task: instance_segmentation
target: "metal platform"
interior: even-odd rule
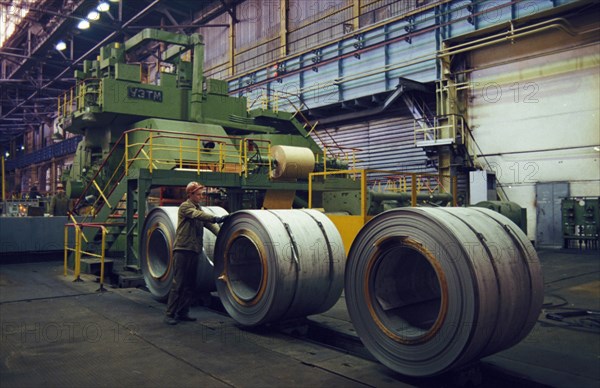
[[[108,292],[99,293],[95,276],[83,275],[84,282],[72,283],[73,275],[63,276],[62,263],[57,261],[0,265],[0,383],[1,387],[46,386],[211,386],[247,387],[262,386],[373,386],[377,387],[422,386],[470,386],[503,387],[509,384],[521,386],[596,387],[600,384],[600,317],[592,315],[569,317],[561,321],[546,319],[547,314],[573,310],[600,311],[600,262],[595,251],[548,250],[539,252],[544,270],[546,294],[544,309],[536,326],[530,335],[515,347],[484,359],[462,370],[432,378],[416,379],[399,375],[373,360],[355,335],[342,298],[330,311],[305,319],[250,329],[240,327],[222,311],[217,298],[213,297],[209,307],[193,306],[191,313],[199,321],[168,326],[162,322],[165,305],[156,302],[143,288],[108,288]]]

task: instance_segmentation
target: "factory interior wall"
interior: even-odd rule
[[[433,173],[438,172],[433,168],[427,167],[426,162],[427,158],[423,150],[414,146],[414,127],[413,118],[409,116],[407,112],[399,112],[386,117],[372,117],[366,120],[351,124],[333,125],[323,128],[317,127],[315,141],[321,145],[326,145],[333,152],[332,143],[334,142],[345,150],[355,149],[356,168],[376,169],[403,172],[414,172]]]
[[[522,43],[520,47],[507,45],[488,49],[486,53],[477,53],[472,56],[474,70],[471,74],[472,87],[470,91],[469,122],[475,138],[487,160],[489,168],[495,171],[499,186],[503,187],[509,199],[528,209],[528,236],[534,241],[536,234],[536,184],[550,182],[568,182],[570,196],[600,196],[600,117],[600,44],[585,42],[586,36],[563,37],[565,32],[557,31]]]

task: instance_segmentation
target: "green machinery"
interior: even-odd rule
[[[59,128],[85,137],[79,145],[71,168],[63,173],[67,194],[77,199],[75,211],[96,223],[106,223],[110,230],[106,250],[124,251],[126,268],[140,272],[140,240],[146,215],[154,197],[161,205],[164,190],[174,198],[184,197],[176,190],[194,179],[210,188],[211,205],[222,204],[230,211],[248,208],[271,208],[313,207],[337,214],[330,216],[342,234],[346,251],[358,231],[372,216],[392,208],[425,204],[443,206],[456,203],[447,190],[433,189],[418,193],[420,177],[413,174],[404,180],[405,190],[368,190],[365,173],[338,173],[324,175],[353,168],[354,155],[329,147],[323,150],[310,135],[312,128],[300,112],[284,112],[264,107],[248,111],[246,97],[229,97],[226,82],[207,78],[203,75],[204,45],[201,35],[184,35],[150,29],[146,29],[123,43],[111,43],[101,48],[97,60],[83,62],[83,69],[75,72],[78,84],[59,101]],[[149,43],[163,49],[154,72],[150,72],[140,63],[131,59]],[[100,240],[100,230],[91,228],[83,232],[87,242]],[[432,177],[450,181],[452,177]],[[352,222],[343,215],[356,217]],[[391,173],[382,171],[381,178]],[[310,182],[307,175],[314,174]]]
[[[562,230],[564,245],[565,248],[577,248],[600,249],[600,197],[570,197],[562,199],[561,205],[562,213]]]
[[[238,209],[282,206],[282,197],[289,208],[293,201],[299,206],[306,206],[307,194],[306,176],[295,176],[295,170],[318,171],[347,166],[339,158],[320,156],[321,149],[308,133],[309,128],[294,117],[300,112],[292,113],[260,108],[248,111],[246,97],[228,97],[226,82],[203,77],[204,42],[199,34],[188,36],[150,29],[146,29],[123,43],[111,43],[101,49],[97,60],[83,62],[83,70],[74,72],[78,84],[59,101],[59,127],[66,131],[85,136],[79,145],[71,168],[62,174],[68,196],[76,199],[76,213],[89,215],[93,222],[110,224],[110,237],[106,249],[125,250],[125,266],[135,270],[140,270],[139,242],[149,199],[156,188],[181,187],[194,179],[213,189],[208,194],[216,200],[224,199],[230,212]],[[150,82],[142,65],[127,61],[150,42],[166,48],[160,56],[160,68]],[[294,156],[284,155],[287,173],[277,174],[283,165],[272,157],[282,145],[292,150],[308,150],[314,166],[299,165]],[[358,187],[356,182],[342,177],[329,179],[325,186],[351,190]],[[92,228],[83,232],[87,242],[99,240],[99,231]],[[183,197],[175,191],[173,197]]]

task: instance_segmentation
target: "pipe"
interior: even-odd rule
[[[316,210],[244,210],[235,212],[224,224],[217,240],[215,251],[215,276],[220,299],[228,314],[241,325],[253,326],[284,319],[301,317],[326,311],[338,301],[342,291],[345,253],[341,236],[329,218]]]
[[[146,218],[143,228],[140,257],[141,268],[147,288],[155,299],[162,301],[167,301],[173,278],[173,273],[172,269],[173,261],[172,249],[174,244],[178,219],[178,207],[157,207],[152,209]],[[213,260],[216,237],[211,231],[205,228],[203,236],[203,250],[199,257],[196,276],[196,293],[207,293],[215,290],[213,278]],[[219,216],[228,214],[224,208],[211,206],[213,207],[202,207],[203,211]]]
[[[399,373],[411,376],[432,376],[467,364],[515,345],[527,335],[535,324],[543,302],[543,285],[540,265],[536,252],[524,233],[506,217],[484,208],[400,208],[381,213],[366,224],[356,237],[350,249],[345,276],[345,294],[348,311],[358,335],[367,348],[380,362]]]
[[[379,202],[387,200],[398,201],[410,203],[412,196],[410,192],[387,192],[369,191],[369,195],[372,201]],[[418,202],[431,201],[442,201],[444,205],[451,202],[453,197],[451,193],[417,193],[416,198]]]
[[[594,28],[582,31],[575,31],[565,18],[557,18],[555,19],[547,20],[536,24],[530,25],[515,29],[512,22],[509,22],[511,29],[508,31],[449,47],[448,49],[442,50],[438,57],[445,57],[472,50],[489,46],[522,37],[548,30],[555,29],[559,29],[572,36],[582,35],[598,30]]]
[[[3,202],[6,201],[6,189],[5,184],[6,186],[5,167],[5,161],[4,156],[0,156],[1,161],[1,165],[2,185],[2,200]]]

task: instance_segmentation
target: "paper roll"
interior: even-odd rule
[[[277,145],[271,148],[271,156],[274,161],[274,167],[271,173],[271,177],[274,179],[290,179],[307,178],[308,174],[314,170],[315,164],[314,154],[309,148]]]

